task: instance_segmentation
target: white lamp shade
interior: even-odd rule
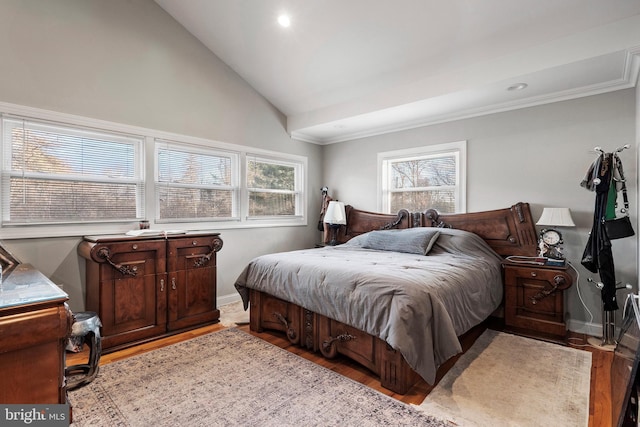
[[[539,225],[558,226],[571,227],[575,226],[574,222],[573,222],[569,208],[544,208],[542,214],[540,218],[536,224]]]
[[[330,201],[324,216],[323,222],[336,225],[346,225],[346,219],[345,206],[343,202],[334,201]]]

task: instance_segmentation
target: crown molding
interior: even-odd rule
[[[620,78],[578,88],[546,94],[534,97],[524,98],[520,100],[488,105],[482,107],[458,110],[454,113],[423,117],[419,119],[399,122],[389,125],[371,128],[356,132],[349,132],[330,138],[317,138],[306,133],[304,129],[291,132],[290,136],[299,141],[323,145],[327,145],[402,131],[454,121],[537,106],[611,92],[631,88],[637,85],[640,72],[640,45],[627,50],[625,59]]]

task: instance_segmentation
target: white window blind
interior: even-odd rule
[[[283,217],[302,216],[301,190],[302,186],[302,163],[256,156],[247,153],[247,174],[248,218]]]
[[[464,193],[465,161],[466,142],[460,142],[385,153],[380,153],[379,158],[381,162],[381,183],[383,206],[384,211],[388,213],[394,213],[402,209],[407,209],[411,211],[423,211],[427,209],[434,209],[443,213],[463,212],[465,205]]]
[[[118,221],[131,221],[144,217],[144,185],[142,175],[142,161],[143,137],[122,134],[76,126],[11,116],[2,116],[3,153],[2,166],[2,225],[13,225]]]
[[[238,168],[238,154],[202,148],[168,141],[156,140],[156,191],[158,220],[183,222],[192,221],[238,219],[237,201],[239,189],[237,184]]]

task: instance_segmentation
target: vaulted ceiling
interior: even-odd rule
[[[636,86],[640,66],[640,0],[225,0],[154,0],[287,117],[287,129],[293,138],[321,144],[337,142],[462,118],[596,94]],[[291,21],[290,27],[279,26],[277,17],[287,13]],[[522,90],[507,90],[520,82],[528,85]]]

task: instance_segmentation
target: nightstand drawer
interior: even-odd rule
[[[564,271],[550,269],[546,269],[530,267],[518,267],[516,268],[505,268],[505,285],[517,286],[524,283],[539,284],[543,282],[557,285],[560,288],[565,289],[571,286],[573,280],[571,275]]]

